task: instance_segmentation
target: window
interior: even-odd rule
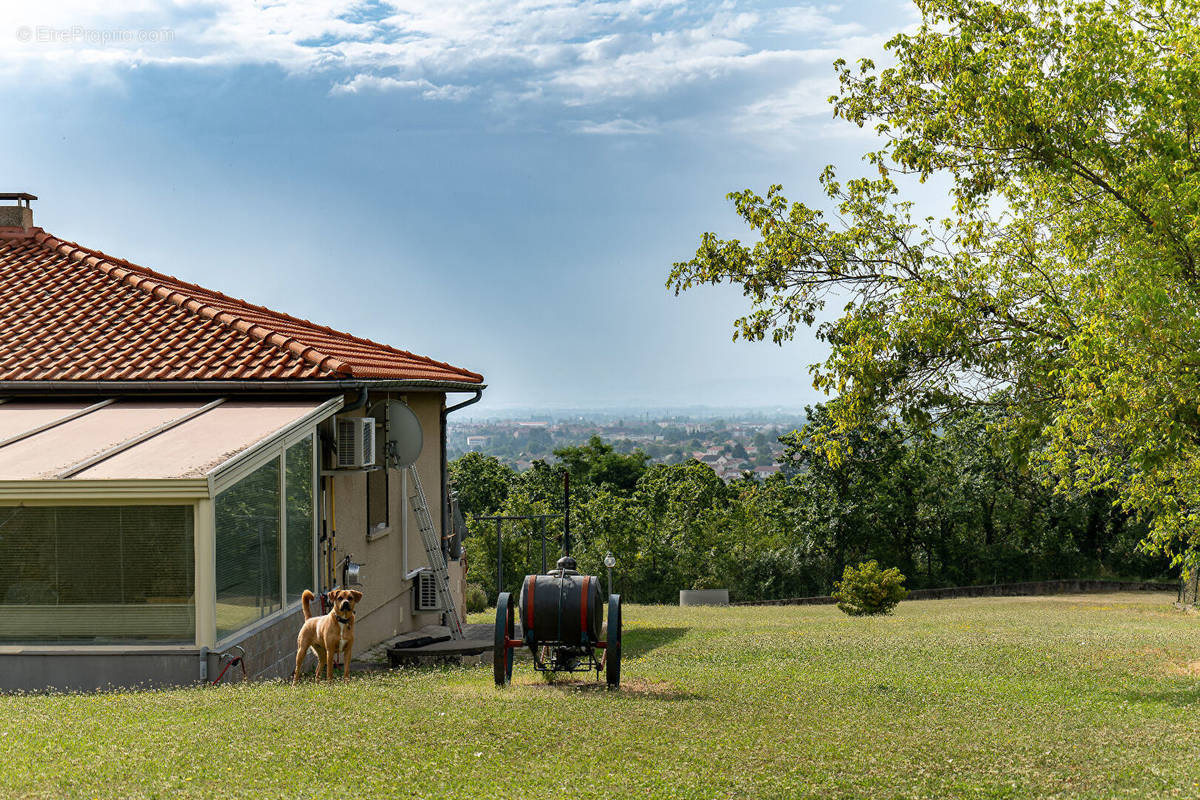
[[[315,516],[314,503],[314,482],[313,441],[310,437],[288,448],[285,453],[286,519],[287,586],[286,597],[288,603],[298,601],[304,589],[317,589],[313,584],[314,573],[313,542]]]
[[[190,642],[195,639],[193,513],[192,506],[38,506],[0,509],[0,606],[0,642]]]
[[[367,473],[367,536],[388,530],[388,474],[387,461],[379,451],[386,446],[382,425],[376,425],[375,438],[375,463],[380,465],[379,469],[373,469]]]
[[[388,471],[385,467],[381,469],[374,469],[367,473],[367,536],[387,530],[388,524]]]
[[[280,579],[280,458],[274,458],[218,495],[215,505],[216,541],[216,625],[218,638],[236,631],[281,608],[282,600]]]

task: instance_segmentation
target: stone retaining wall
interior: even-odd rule
[[[1097,593],[1127,591],[1179,591],[1176,583],[1100,580],[1050,580],[1002,584],[910,590],[907,600],[920,600],[1004,596],[1031,596],[1073,593]],[[811,597],[753,601],[741,601],[730,604],[739,606],[752,605],[818,605],[833,604],[838,602],[830,596]]]

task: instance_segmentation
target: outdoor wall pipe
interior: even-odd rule
[[[441,502],[441,516],[442,522],[441,533],[444,555],[449,556],[446,544],[446,532],[450,523],[449,512],[448,464],[447,455],[447,418],[449,414],[478,402],[482,399],[483,386],[472,387],[474,396],[464,401],[449,407],[443,406],[439,415],[440,452]]]
[[[324,592],[333,588],[335,575],[334,563],[336,556],[336,495],[332,476],[320,478],[322,494],[322,528],[320,537],[326,560],[326,567],[321,576],[325,584],[324,589],[320,594],[322,606],[321,610],[324,614]],[[369,397],[369,389],[361,384],[358,388],[358,398],[338,410],[338,415],[365,408]],[[323,435],[318,438],[323,445],[330,444]],[[322,447],[321,459],[325,457],[325,447]],[[336,442],[336,430],[332,441]]]
[[[336,556],[336,497],[332,476],[330,480],[331,500],[331,514],[332,518],[330,524],[329,557],[328,555],[330,589],[333,588],[336,571],[334,560]],[[355,401],[339,410],[340,414],[365,408],[369,398],[369,389],[363,385],[359,390],[359,396]]]

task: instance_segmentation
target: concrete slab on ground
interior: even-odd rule
[[[460,640],[450,639],[416,647],[398,648],[397,645],[424,638],[441,639],[451,635],[447,626],[433,625],[405,633],[382,642],[361,655],[361,661],[378,665],[376,668],[403,666],[419,666],[441,664],[466,664],[491,663],[491,653],[493,645],[494,625],[485,623],[468,623],[463,626],[464,638]]]

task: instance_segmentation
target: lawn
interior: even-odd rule
[[[0,697],[0,796],[7,797],[569,797],[793,798],[808,797],[1200,797],[1200,618],[1174,611],[1171,596],[1131,594],[909,602],[888,618],[852,619],[829,607],[727,608],[626,607],[624,687],[617,693],[574,682],[550,684],[519,663],[510,688],[494,688],[490,666],[384,673],[330,686],[266,684],[157,692]]]

